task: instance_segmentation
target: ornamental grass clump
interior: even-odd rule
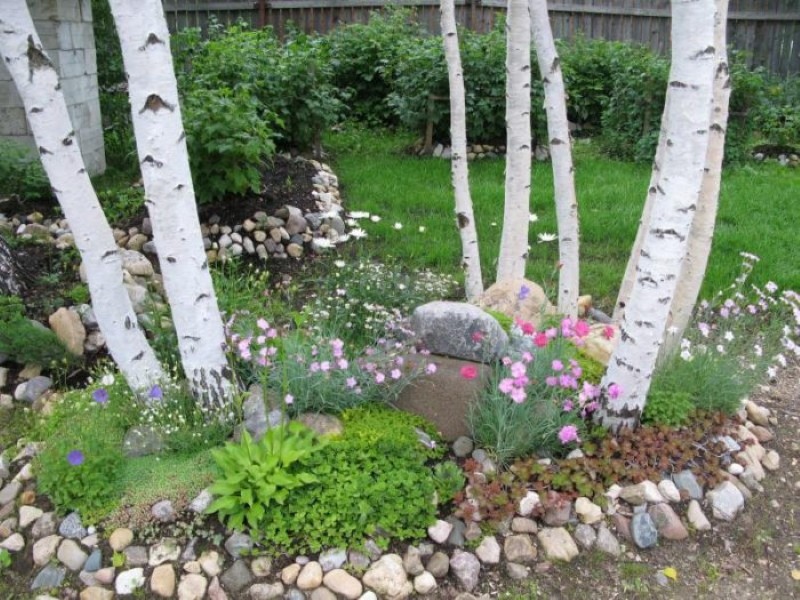
[[[487,391],[472,406],[468,418],[475,441],[492,450],[498,460],[505,464],[514,458],[535,453],[558,456],[580,442],[586,419],[599,407],[600,386],[585,379],[581,360],[586,364],[587,359],[581,356],[579,350],[589,333],[589,325],[585,321],[566,318],[557,326],[537,330],[529,323],[517,321],[511,334],[520,340],[519,350],[503,358],[496,366]],[[620,389],[612,385],[608,393],[618,396]]]
[[[688,394],[694,407],[708,411],[720,411],[731,415],[739,409],[742,401],[764,378],[775,379],[778,369],[787,365],[786,353],[800,356],[797,340],[800,333],[800,295],[790,290],[779,291],[778,285],[770,281],[762,288],[747,282],[759,258],[751,254],[742,253],[743,260],[739,276],[729,288],[716,294],[710,301],[702,301],[695,312],[693,324],[687,331],[676,354],[668,358],[656,372],[650,394]]]

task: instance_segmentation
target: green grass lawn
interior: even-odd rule
[[[365,244],[366,250],[398,257],[412,267],[431,267],[455,274],[459,270],[460,242],[453,218],[454,204],[448,160],[412,157],[404,151],[415,139],[408,134],[346,130],[330,134],[325,141],[340,179],[348,210],[368,211],[381,216],[380,223],[361,222],[370,236]],[[784,287],[800,290],[800,253],[797,249],[795,223],[800,222],[800,172],[773,164],[735,166],[725,170],[715,239],[702,297],[707,297],[730,284],[738,273],[741,251],[751,252],[762,259],[752,278],[757,284],[772,280]],[[635,235],[650,176],[649,165],[618,162],[599,155],[589,142],[578,142],[575,149],[576,177],[581,219],[581,292],[593,295],[598,306],[611,310]],[[471,190],[478,227],[485,283],[493,281],[502,225],[503,211],[504,161],[497,159],[470,163]],[[540,219],[530,227],[531,252],[527,272],[529,278],[544,285],[552,299],[557,279],[554,270],[557,258],[557,242],[537,243],[537,233],[556,233],[551,164],[536,163],[533,174],[531,209]],[[402,223],[403,229],[395,230],[394,223]]]

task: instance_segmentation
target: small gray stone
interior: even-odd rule
[[[21,401],[32,403],[41,397],[45,392],[51,388],[53,383],[50,378],[41,375],[33,378],[26,382],[25,387],[19,398],[15,393],[15,399]]]
[[[461,585],[466,591],[470,592],[477,586],[480,572],[480,562],[474,554],[460,550],[456,550],[450,561],[450,567],[453,573],[456,577]]]
[[[305,593],[295,588],[292,588],[287,591],[284,596],[284,600],[306,600],[306,596]]]
[[[713,516],[718,519],[728,521],[732,521],[743,508],[745,503],[743,495],[734,484],[728,481],[724,481],[708,493],[707,499],[711,503]]]
[[[593,527],[586,524],[582,523],[577,525],[574,534],[574,538],[579,545],[586,550],[591,549],[594,545],[597,539],[597,535]]]
[[[170,500],[162,500],[153,505],[151,509],[151,513],[155,519],[162,523],[169,523],[175,521],[177,514]]]
[[[81,570],[86,562],[88,556],[81,548],[78,543],[71,539],[65,539],[60,545],[58,549],[57,556],[58,560],[69,569],[76,572]]]
[[[87,531],[83,526],[80,516],[76,511],[68,514],[59,526],[59,533],[62,537],[74,539],[81,539],[87,535]]]
[[[689,470],[686,470],[673,474],[672,479],[678,489],[686,492],[690,499],[701,500],[703,499],[703,489],[698,483],[693,473]]]
[[[40,539],[55,534],[57,530],[57,518],[55,512],[46,512],[32,525],[31,533],[34,539]]]
[[[530,536],[526,534],[519,534],[507,536],[504,542],[504,552],[507,560],[511,562],[522,563],[535,562],[537,555],[537,551],[531,540]]]
[[[444,553],[439,551],[434,553],[428,561],[426,569],[437,578],[441,578],[447,575],[449,571],[449,557]]]
[[[494,536],[486,536],[475,550],[476,555],[483,564],[498,564],[500,561],[501,553],[501,549],[499,544]]]
[[[149,553],[148,566],[155,567],[167,562],[177,561],[180,556],[181,549],[175,538],[165,538],[150,548]]]
[[[456,547],[463,547],[465,540],[466,524],[462,520],[452,516],[447,518],[447,520],[453,527],[446,541],[446,543]]]
[[[441,544],[447,540],[453,528],[452,523],[438,519],[435,524],[428,527],[427,531],[430,538],[436,543]]]
[[[506,572],[510,578],[517,581],[527,579],[530,574],[530,570],[527,566],[512,562],[506,562],[505,565]]]
[[[462,458],[469,456],[472,452],[474,448],[474,444],[472,439],[466,436],[459,436],[452,445],[453,452],[457,457]]]
[[[698,531],[706,531],[711,529],[711,525],[707,518],[703,512],[698,500],[691,500],[687,512],[687,517],[691,525]]]
[[[321,553],[319,556],[318,561],[324,573],[341,567],[347,561],[347,554],[346,549],[331,549]]]
[[[368,568],[371,562],[370,558],[364,554],[360,552],[356,551],[350,551],[348,554],[348,563],[356,569],[360,570],[364,570]]]
[[[652,547],[656,545],[658,541],[658,532],[654,522],[647,512],[641,512],[634,515],[631,522],[631,533],[634,543],[640,548],[644,549]]]
[[[248,590],[248,597],[251,600],[272,600],[283,597],[284,591],[284,585],[280,582],[272,584],[261,583],[253,584]]]
[[[101,568],[102,564],[102,551],[98,548],[92,551],[92,552],[84,565],[83,570],[87,572],[93,573],[97,571]]]
[[[122,551],[125,556],[125,564],[129,567],[139,567],[146,566],[148,562],[148,552],[146,547],[142,546],[128,546]]]
[[[55,589],[60,587],[66,575],[66,568],[57,566],[51,563],[45,566],[35,577],[31,585],[31,590],[44,589]]]
[[[253,576],[246,564],[244,560],[239,559],[235,561],[231,567],[221,575],[220,580],[225,589],[232,594],[237,594],[252,582]]]
[[[556,528],[545,528],[539,531],[537,535],[537,539],[541,545],[547,560],[569,562],[579,555],[579,550],[573,539],[564,527]]]
[[[25,541],[23,537],[20,533],[14,533],[8,537],[0,543],[0,549],[4,549],[10,552],[16,553],[24,549],[25,545]]]
[[[420,575],[424,570],[419,551],[415,546],[410,545],[407,550],[403,558],[403,565],[407,573],[412,576]]]
[[[204,513],[210,505],[214,498],[214,497],[208,488],[205,488],[193,499],[189,506],[189,509],[194,512],[200,514]]]
[[[388,597],[398,600],[410,596],[413,591],[413,585],[409,581],[400,556],[395,554],[386,554],[373,564],[364,575],[362,580],[364,585],[374,590],[379,597]]]
[[[622,550],[618,541],[615,537],[603,523],[599,529],[597,535],[597,540],[595,546],[598,550],[615,557],[619,556],[621,554]]]
[[[0,490],[0,506],[3,506],[14,501],[22,489],[22,484],[17,481],[11,481]]]
[[[225,548],[234,559],[238,559],[242,552],[251,550],[253,547],[253,541],[247,534],[236,532],[231,535],[225,542]]]

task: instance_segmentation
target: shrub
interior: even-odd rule
[[[50,330],[25,318],[22,302],[19,298],[0,295],[0,352],[19,364],[35,364],[44,367],[51,367],[74,363],[77,358],[69,353],[57,336]]]
[[[0,138],[0,196],[18,196],[23,199],[52,198],[52,193],[49,181],[40,161],[34,151],[21,144]]]
[[[290,500],[278,510],[269,511],[263,530],[263,541],[287,552],[313,552],[332,547],[360,547],[370,535],[385,549],[392,541],[424,538],[426,528],[435,521],[434,485],[430,470],[424,464],[433,451],[428,449],[417,440],[409,416],[399,411],[371,408],[348,411],[343,416],[345,431],[340,438],[331,439],[328,445],[311,459],[309,472],[319,480],[315,485],[294,490]],[[358,424],[366,415],[371,427],[359,427]]]
[[[648,396],[642,420],[644,424],[665,425],[672,427],[678,427],[688,423],[695,408],[690,394],[685,392],[675,392],[653,391]]]

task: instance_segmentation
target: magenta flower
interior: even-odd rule
[[[398,369],[393,369],[390,373],[391,378],[395,380],[400,379],[402,375],[401,371]]]
[[[554,376],[548,376],[550,377],[546,377],[545,382],[547,386],[552,387],[556,386],[558,383],[558,378]]]
[[[475,379],[478,375],[478,371],[476,367],[472,365],[464,365],[460,370],[460,375],[465,379],[470,380]]]
[[[471,338],[474,343],[480,343],[484,340],[485,336],[485,335],[482,331],[477,331],[472,334]]]
[[[67,455],[67,460],[70,465],[74,466],[78,466],[84,463],[85,457],[82,451],[76,449],[71,451]]]
[[[511,373],[512,377],[517,378],[523,377],[526,373],[526,366],[520,362],[516,362],[511,365]]]
[[[543,348],[547,346],[549,342],[549,338],[545,332],[538,332],[534,337],[533,341],[535,346],[540,347],[538,348]]]
[[[621,395],[622,391],[621,387],[617,383],[612,383],[608,388],[608,394],[611,399],[617,399]]]
[[[573,410],[574,406],[572,401],[568,399],[566,400],[565,400],[562,406],[562,410],[565,412],[569,412]]]
[[[561,428],[558,434],[559,441],[563,444],[566,444],[579,441],[578,431],[576,425],[566,425]]]
[[[92,397],[95,402],[99,404],[106,404],[109,399],[109,395],[107,390],[103,388],[98,388],[93,392]]]
[[[587,322],[582,320],[578,320],[574,327],[574,332],[577,337],[583,338],[589,335],[590,331],[590,327]]]
[[[606,325],[603,329],[603,334],[602,334],[605,339],[610,340],[614,338],[615,332],[614,328],[610,325]]]

